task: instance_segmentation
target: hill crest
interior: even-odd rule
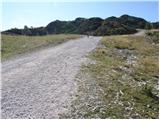
[[[137,29],[152,29],[150,28],[158,29],[159,27],[159,22],[151,23],[142,18],[136,17],[125,14],[119,17],[112,16],[105,19],[103,19],[99,17],[92,17],[87,19],[85,18],[79,17],[74,20],[70,21],[64,21],[56,20],[51,22],[46,26],[45,27],[29,28],[26,26],[25,25],[24,29],[18,29],[16,28],[4,31],[1,33],[8,34],[27,35],[33,36],[36,35],[58,34],[63,33],[68,34],[66,33],[73,34],[86,34],[98,36],[107,35],[131,34],[137,32],[136,28]]]

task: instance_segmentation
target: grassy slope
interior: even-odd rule
[[[106,108],[106,114],[103,114],[107,117],[116,118],[130,118],[128,117],[137,118],[158,118],[158,97],[152,92],[155,91],[155,87],[158,83],[158,45],[151,44],[145,41],[144,37],[122,37],[119,36],[115,37],[104,37],[102,41],[103,48],[98,48],[91,56],[91,58],[97,61],[97,64],[90,66],[91,75],[95,78],[102,78],[97,80],[97,82],[102,88],[105,92],[104,99],[108,105]],[[108,77],[104,76],[108,73]]]
[[[158,72],[158,44],[154,44],[150,43],[146,37],[140,36],[111,36],[109,37],[105,37],[102,39],[100,44],[95,51],[90,54],[90,58],[94,61],[96,61],[96,64],[90,64],[83,67],[82,72],[83,76],[79,79],[84,82],[78,82],[80,83],[77,97],[72,106],[74,106],[70,113],[64,117],[75,118],[158,118],[159,103],[158,102],[158,87],[157,89],[159,75]],[[84,76],[89,74],[91,78],[85,78]]]
[[[68,40],[71,39],[79,38],[80,36],[81,35],[67,34],[59,34],[57,35],[38,36],[17,36],[7,35],[3,35],[1,36],[2,44],[2,59],[5,59],[14,55],[23,53],[30,50],[44,46],[50,45],[50,44],[54,45],[59,44]]]

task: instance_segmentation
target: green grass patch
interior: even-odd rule
[[[159,42],[159,31],[150,31],[146,33],[147,40],[152,43],[158,44]]]
[[[158,46],[147,41],[145,37],[141,36],[106,36],[101,41],[101,45],[88,56],[92,59],[96,61],[96,64],[88,65],[86,68],[86,72],[89,72],[91,76],[97,83],[100,86],[104,93],[102,96],[102,101],[107,104],[103,107],[103,112],[100,110],[95,113],[101,118],[154,118],[158,118],[159,112],[159,105],[158,98],[153,92],[154,88],[158,83],[159,71],[158,64]],[[86,115],[89,119],[89,116],[94,116],[94,113],[90,112]],[[135,56],[135,59],[130,59],[131,56]]]
[[[154,77],[158,76],[159,68],[159,66],[158,59],[152,58],[142,58],[138,60],[139,63],[138,64],[135,71],[137,72],[135,73],[142,77],[144,77],[144,80],[146,77],[146,79],[150,77]]]
[[[117,36],[113,36],[111,37],[105,37],[103,38],[101,43],[107,47],[111,48],[124,49],[134,49],[131,42],[130,41],[128,37]],[[105,39],[107,38],[107,40]]]

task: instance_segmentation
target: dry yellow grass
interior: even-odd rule
[[[2,47],[1,51],[2,55],[2,59],[5,59],[14,55],[20,54],[34,49],[37,48],[44,46],[51,45],[56,45],[71,39],[73,39],[81,37],[80,35],[68,34],[59,34],[55,35],[39,36],[23,36],[7,35],[3,35],[2,33],[1,39],[2,43]]]

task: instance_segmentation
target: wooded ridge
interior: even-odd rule
[[[158,29],[159,27],[159,22],[149,22],[142,18],[127,15],[123,15],[119,17],[116,17],[112,16],[105,19],[104,19],[97,17],[93,17],[88,19],[79,17],[72,21],[64,21],[56,20],[48,24],[47,26],[43,27],[38,27],[36,28],[24,26],[24,29],[19,29],[15,28],[8,30],[2,32],[2,33],[7,34],[26,35],[32,36],[39,35],[58,34],[62,33],[67,34],[67,33],[72,34],[87,34],[96,36],[113,35],[132,34],[138,31],[135,29]]]

